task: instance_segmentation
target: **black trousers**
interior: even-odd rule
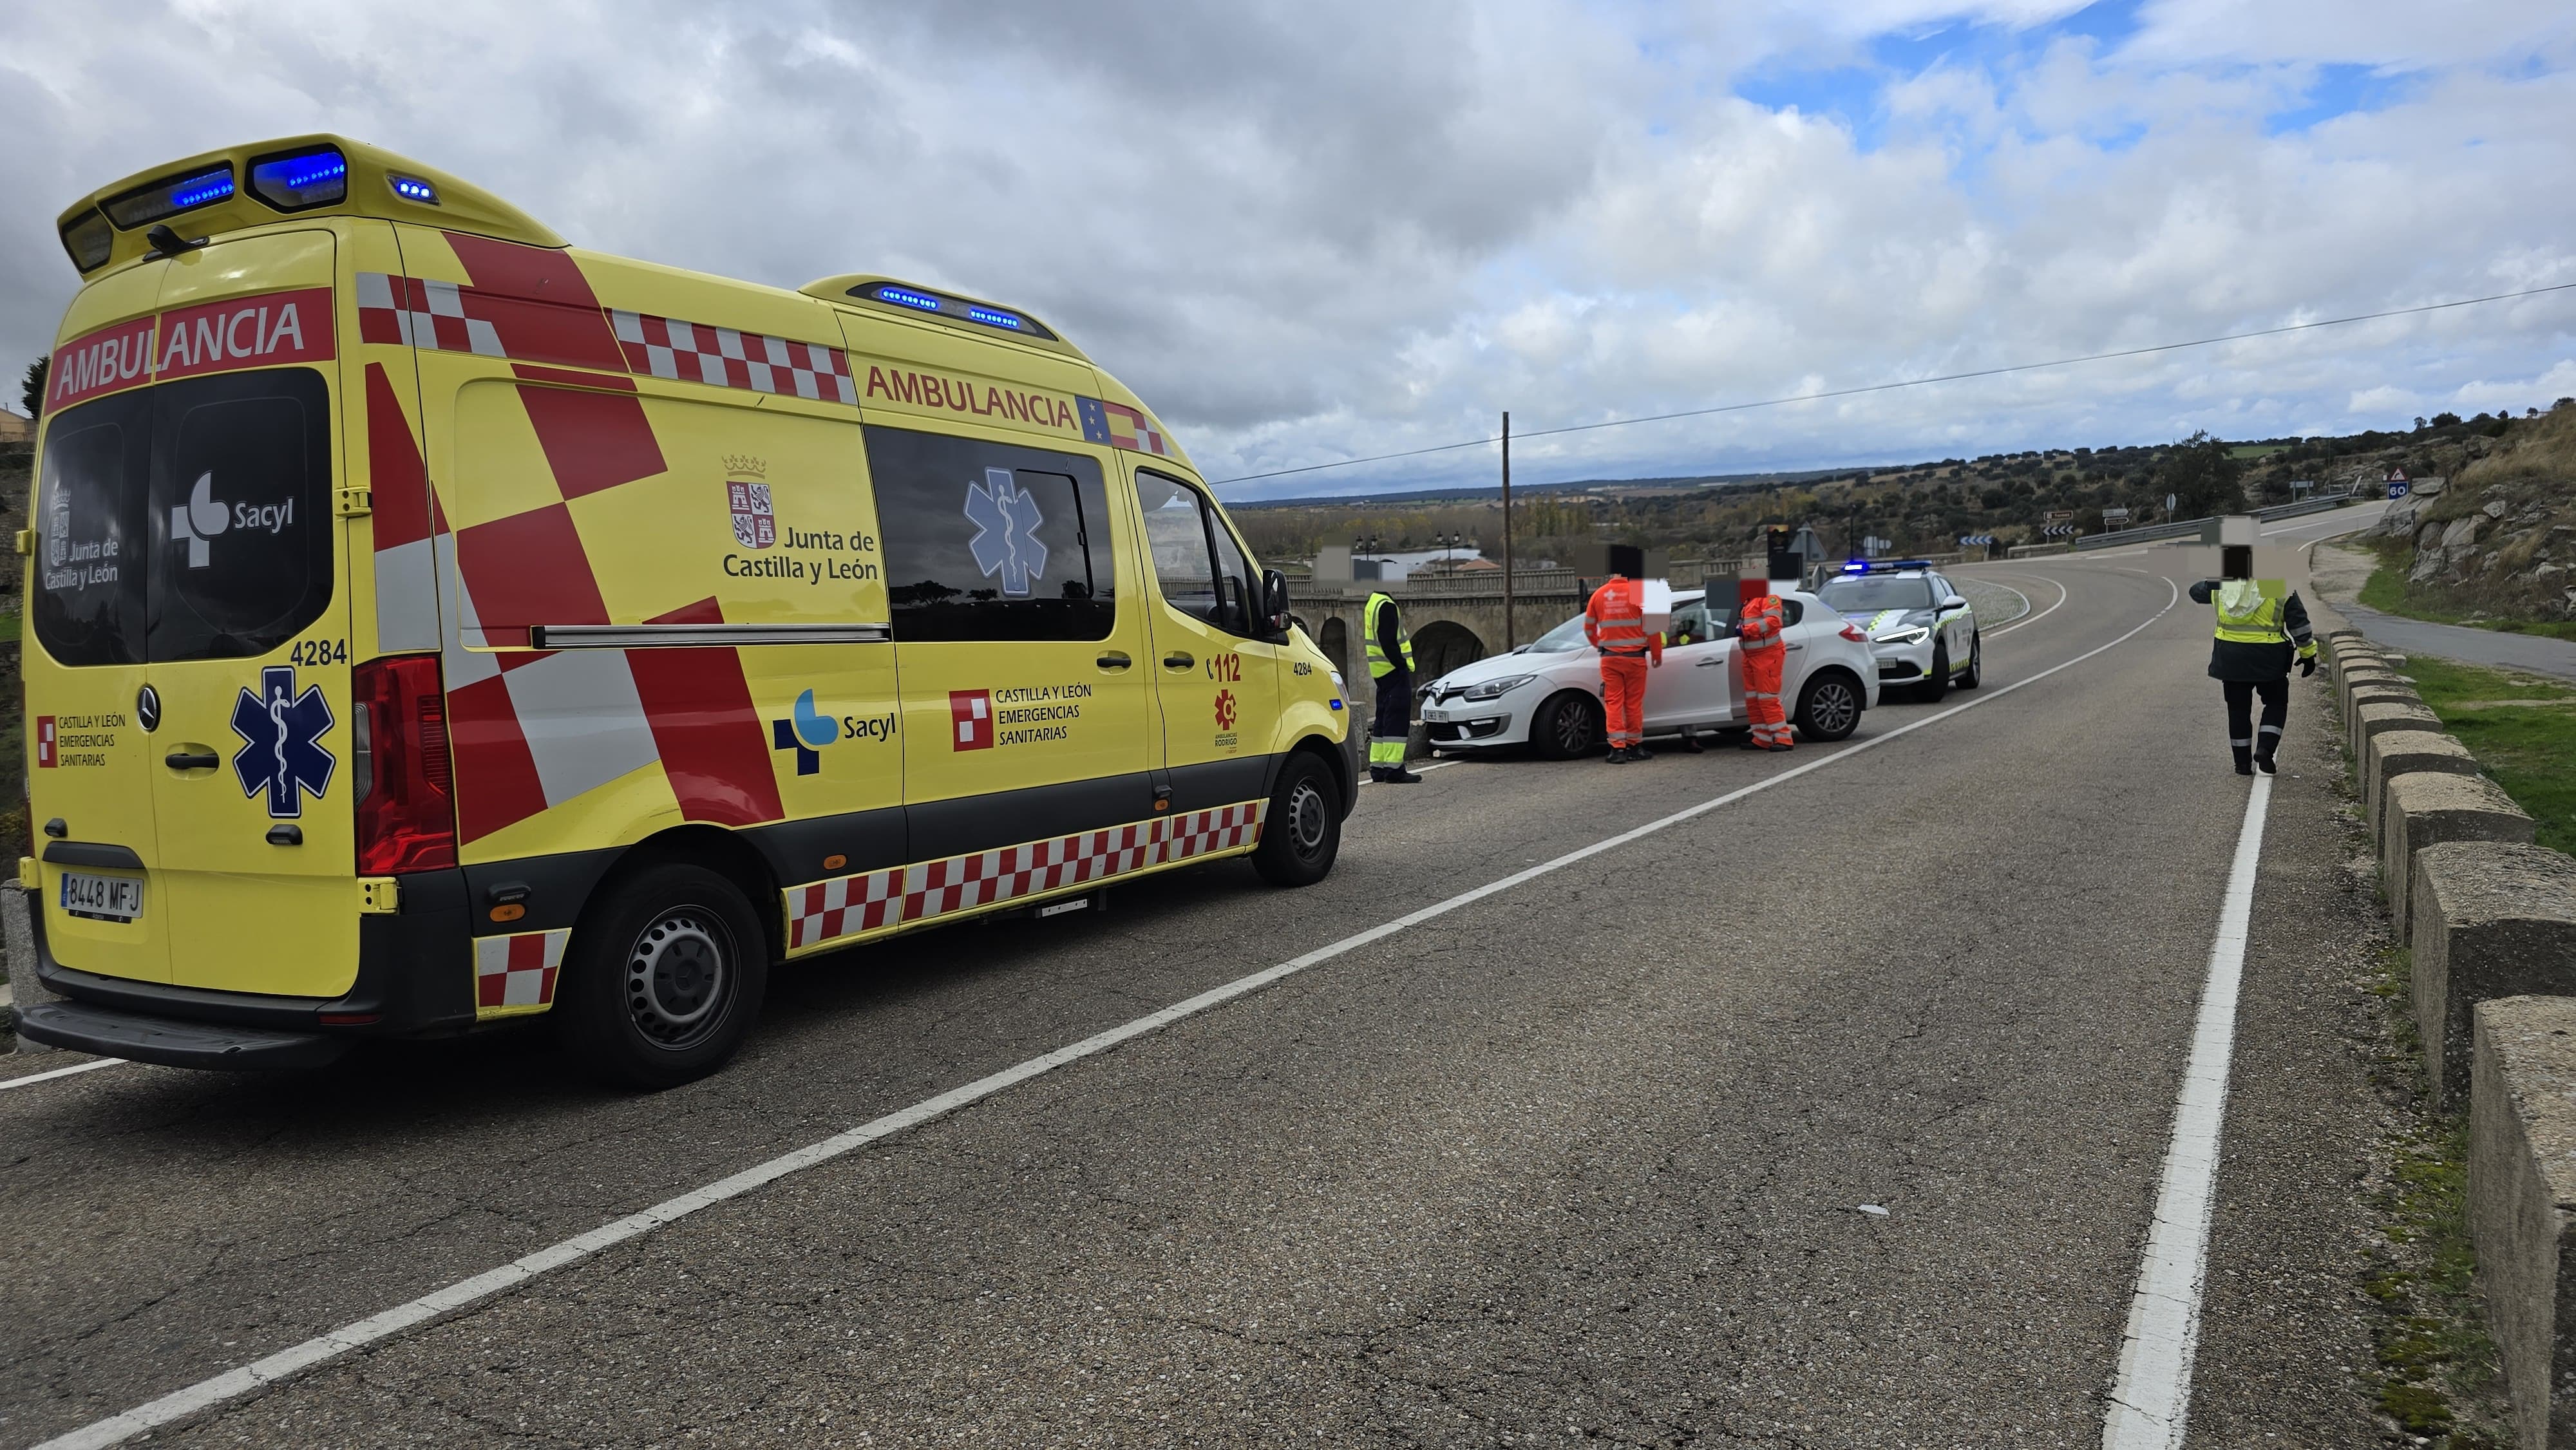
[[[1400,666],[1375,680],[1374,717],[1370,733],[1371,743],[1370,765],[1372,769],[1401,771],[1404,767],[1404,743],[1409,737],[1411,717],[1411,696],[1410,671]]]
[[[2267,758],[2275,753],[2286,719],[2288,704],[2288,681],[2285,677],[2259,681],[2223,681],[2231,746],[2239,749],[2254,748],[2254,753]],[[2259,692],[2262,702],[2259,744],[2252,716],[2253,699]]]

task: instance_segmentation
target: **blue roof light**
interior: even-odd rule
[[[1020,331],[1024,325],[1022,319],[1013,314],[970,305],[965,310],[965,315],[971,320],[988,325]]]
[[[895,286],[884,286],[875,289],[875,294],[879,300],[931,312],[938,312],[942,310],[940,299],[926,294]]]
[[[389,174],[389,183],[396,194],[404,199],[430,205],[439,205],[439,200],[436,191],[429,182],[406,176]]]
[[[232,168],[228,162],[213,167],[168,177],[104,201],[101,208],[113,224],[120,229],[133,230],[188,210],[232,198],[236,189]]]
[[[249,189],[262,201],[278,211],[291,212],[340,203],[347,198],[348,162],[337,147],[326,146],[254,159],[249,167]]]
[[[172,194],[169,204],[175,209],[183,209],[226,198],[234,193],[234,184],[229,174],[212,177]]]

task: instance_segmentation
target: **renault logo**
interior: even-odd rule
[[[161,704],[156,689],[147,683],[140,688],[136,701],[136,715],[142,729],[148,733],[156,729],[161,717]]]

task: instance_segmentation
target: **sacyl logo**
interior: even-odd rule
[[[807,689],[798,696],[789,719],[773,720],[773,750],[795,750],[796,773],[800,776],[817,774],[820,769],[820,750],[838,738],[840,733],[837,722],[819,713],[813,690]]]
[[[187,503],[172,508],[171,533],[173,540],[185,539],[188,547],[188,568],[201,569],[210,565],[210,539],[231,529],[258,530],[274,535],[293,525],[294,504],[292,498],[271,505],[228,504],[212,497],[211,471],[196,479]]]

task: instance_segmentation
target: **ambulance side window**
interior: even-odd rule
[[[898,641],[1082,641],[1108,638],[1115,624],[1114,561],[1103,476],[1097,462],[1087,457],[968,438],[868,425],[863,430],[883,538],[893,632]]]
[[[1212,503],[1196,487],[1160,474],[1140,469],[1136,479],[1155,571],[1165,601],[1177,610],[1234,634],[1255,637],[1253,604],[1260,578]]]
[[[140,390],[80,405],[54,419],[47,437],[35,513],[33,632],[48,655],[67,666],[138,664],[144,659],[147,558],[146,498],[152,404],[149,392]]]

